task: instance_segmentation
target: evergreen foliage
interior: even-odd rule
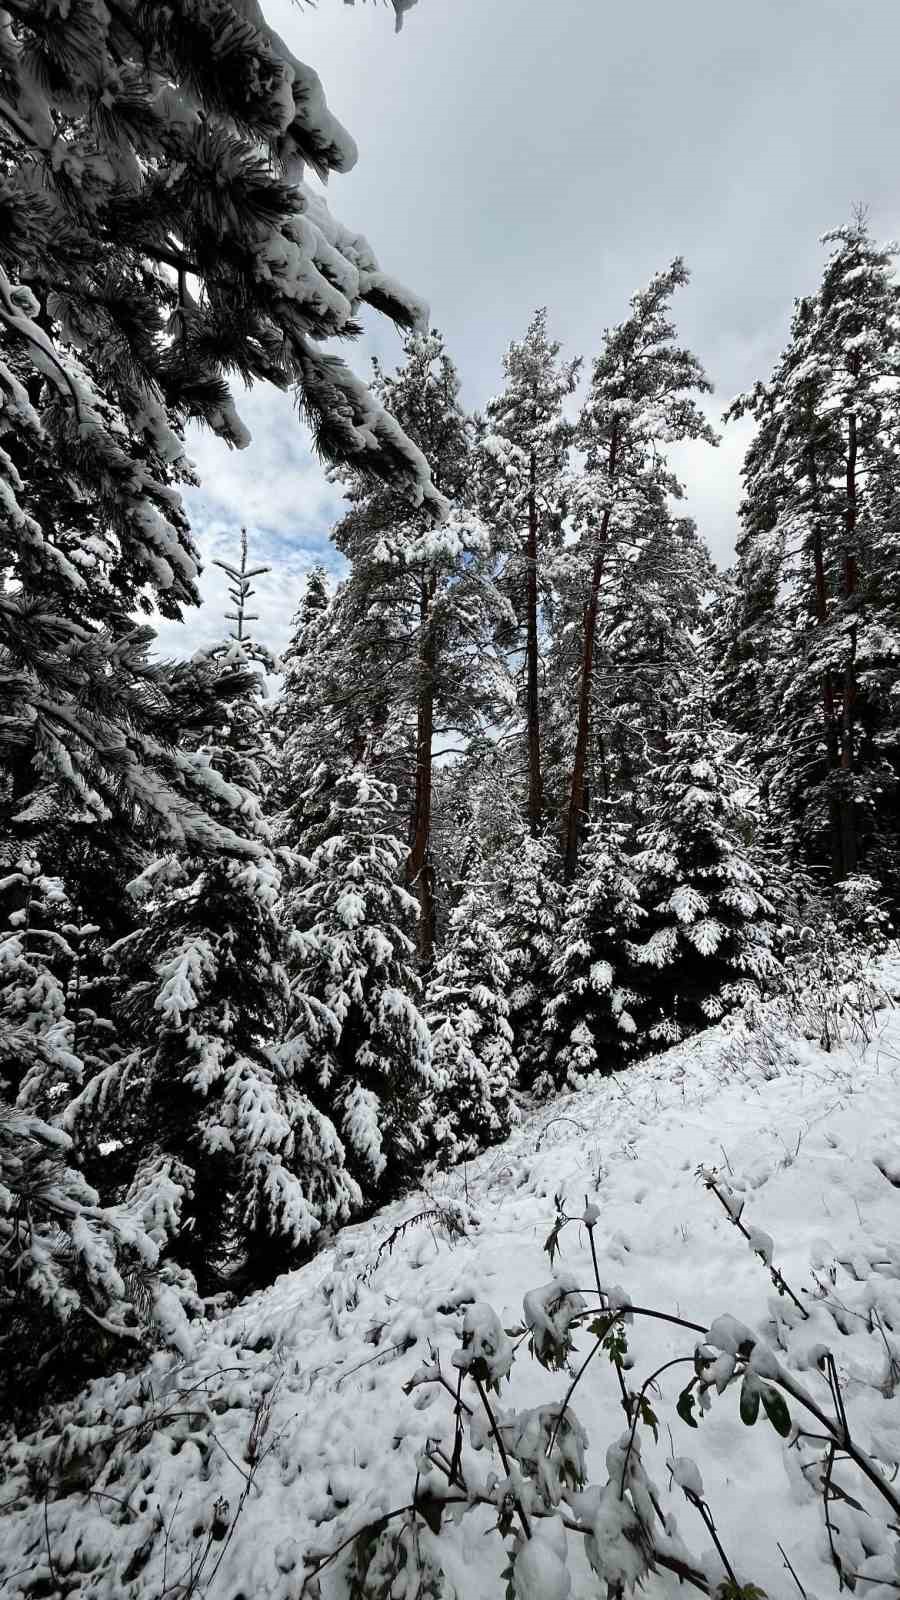
[[[545,836],[535,838],[520,828],[508,827],[507,837],[489,862],[497,908],[496,917],[501,946],[509,968],[509,1010],[523,1082],[533,1082],[542,1045],[541,1033],[544,1008],[553,989],[552,971],[561,932],[564,903],[558,848]]]
[[[61,1114],[81,1085],[86,1066],[79,1039],[86,1017],[62,975],[78,966],[77,948],[52,925],[54,904],[64,900],[59,883],[45,877],[34,859],[24,855],[3,881],[3,889],[19,889],[22,903],[0,945],[0,1357],[0,1403],[5,1413],[27,1408],[36,1391],[53,1394],[68,1362],[78,1372],[124,1342],[141,1345],[151,1323],[188,1353],[190,1342],[181,1305],[157,1272],[161,1240],[157,1219],[165,1208],[177,1217],[182,1195],[174,1184],[160,1184],[150,1207],[137,1195],[124,1204],[105,1204],[85,1177]]]
[[[321,617],[311,692],[318,695],[318,720],[374,774],[409,797],[408,813],[397,818],[398,831],[408,831],[407,880],[419,902],[418,944],[424,967],[430,962],[435,932],[434,865],[431,839],[432,775],[437,740],[477,738],[486,728],[509,687],[493,646],[494,633],[509,612],[491,577],[486,529],[471,508],[472,428],[459,400],[459,377],[438,333],[407,337],[402,367],[389,376],[376,363],[373,389],[389,413],[427,454],[436,484],[452,509],[442,524],[389,488],[358,476],[347,485],[351,506],[334,531],[335,544],[350,563],[350,572],[337,591],[327,621]],[[304,718],[299,664],[285,685],[288,705],[298,701],[292,720],[298,725]]]
[[[503,358],[505,385],[500,395],[489,402],[483,421],[479,453],[479,489],[481,506],[493,532],[493,548],[500,560],[500,584],[513,605],[517,631],[506,631],[507,643],[521,642],[525,649],[519,700],[524,717],[527,781],[527,813],[531,834],[536,837],[542,828],[544,805],[541,741],[541,622],[550,592],[550,559],[561,543],[570,494],[569,455],[574,429],[564,413],[564,401],[573,393],[582,360],[562,361],[560,343],[549,338],[547,308],[536,311],[522,340],[510,344]]]
[[[434,1138],[442,1162],[452,1164],[504,1139],[518,1116],[513,1097],[518,1072],[509,1017],[511,972],[496,924],[495,908],[484,882],[483,862],[473,862],[472,873],[450,917],[445,943],[431,973],[425,999],[426,1014],[433,1038],[433,1059],[436,1078]]]
[[[549,965],[549,980],[534,1087],[541,1094],[561,1087],[578,1088],[591,1073],[615,1071],[636,1053],[640,1043],[641,999],[630,958],[630,943],[645,926],[646,913],[640,902],[637,869],[627,850],[628,832],[611,807],[590,826],[581,851],[578,876],[568,892],[564,917]]]
[[[170,853],[154,859],[128,888],[143,910],[136,928],[107,952],[117,986],[116,1018],[125,1051],[87,1084],[68,1112],[69,1126],[115,1135],[118,1146],[110,1167],[128,1195],[164,1174],[180,1185],[184,1196],[171,1247],[205,1289],[213,1287],[235,1266],[262,1278],[306,1249],[322,1225],[347,1218],[358,1194],[344,1167],[342,1146],[332,1125],[306,1098],[279,1050],[289,999],[280,913],[280,874],[260,807],[265,770],[259,755],[259,700],[252,687],[232,711],[231,723],[198,753],[214,763],[226,804],[240,810],[256,837],[254,858]],[[252,658],[234,638],[207,658],[221,669],[250,671]],[[310,1010],[310,1033],[325,1036],[333,1029],[333,1018]]]
[[[573,497],[573,519],[578,538],[561,553],[568,587],[579,595],[580,653],[576,690],[570,790],[564,827],[565,873],[570,882],[576,869],[581,830],[590,809],[587,780],[598,621],[602,587],[615,560],[638,553],[665,517],[667,500],[682,498],[683,490],[667,459],[666,446],[683,439],[718,442],[693,395],[708,393],[712,388],[697,357],[675,343],[676,331],[669,312],[672,294],[689,281],[684,262],[678,258],[631,299],[629,318],[605,333],[603,349],[593,362],[590,387],[580,413],[574,441],[585,457]]]
[[[294,387],[322,450],[408,484],[419,497],[432,495],[425,462],[341,361],[319,349],[322,338],[355,332],[354,313],[365,300],[406,327],[423,322],[424,308],[380,270],[368,244],[333,220],[303,173],[347,172],[356,163],[356,146],[329,109],[316,72],[295,58],[253,0],[196,0],[181,6],[130,5],[123,11],[85,0],[64,8],[45,0],[9,8],[0,58],[4,104],[4,242],[0,256],[0,319],[18,357],[52,390],[55,415],[30,414],[27,396],[4,369],[18,427],[40,441],[45,421],[64,438],[78,426],[85,479],[96,489],[119,478],[116,499],[130,492],[106,405],[111,402],[160,463],[183,458],[177,427],[189,416],[201,420],[234,445],[248,442],[228,388],[228,374]],[[149,472],[134,471],[133,511],[159,567],[177,557],[176,540],[149,512],[155,476],[152,455]],[[96,370],[96,388],[77,353],[85,347]]]
[[[283,1053],[313,1102],[332,1114],[346,1149],[348,1168],[368,1202],[396,1192],[412,1177],[425,1144],[435,1078],[430,1034],[419,1007],[421,985],[414,966],[414,945],[406,930],[414,924],[418,904],[401,883],[405,846],[391,831],[394,793],[358,768],[335,774],[321,768],[307,793],[310,822],[295,864],[295,881],[288,896],[289,960],[295,1019]],[[334,1019],[331,1031],[310,1030],[311,1013]]]
[[[0,13],[0,972],[0,1403],[25,1415],[47,1394],[165,1342],[186,1357],[215,1297],[272,1281],[362,1214],[510,1134],[521,1097],[577,1087],[704,1027],[775,989],[829,1037],[867,953],[887,949],[900,900],[900,306],[893,248],[873,242],[862,214],[832,234],[820,288],[796,303],[788,344],[769,381],[733,403],[728,417],[753,417],[735,570],[720,577],[681,498],[670,446],[716,440],[702,406],[711,386],[697,357],[678,343],[670,303],[689,278],[680,257],[632,299],[624,320],[606,330],[575,417],[580,358],[565,359],[542,308],[504,355],[501,394],[470,416],[451,354],[420,303],[380,270],[366,241],[335,222],[305,175],[347,172],[357,156],[314,76],[271,30],[255,0],[9,0]],[[237,448],[248,442],[230,391],[235,379],[291,388],[347,499],[331,535],[337,560],[310,570],[282,661],[258,633],[248,536],[223,568],[230,588],[225,637],[182,662],[159,661],[148,616],[182,620],[198,602],[199,564],[180,494],[194,479],[184,436],[199,421]],[[361,304],[385,313],[406,335],[396,371],[376,361],[368,387],[322,345],[357,333]],[[398,26],[416,0],[392,0]],[[33,1379],[14,1387],[28,1353]]]
[[[652,1019],[649,1039],[670,1043],[722,1016],[726,1011],[753,997],[774,974],[772,908],[752,846],[751,792],[745,779],[729,759],[727,736],[709,720],[703,699],[696,699],[685,708],[680,726],[670,735],[665,753],[651,774],[645,822],[638,832],[634,867],[645,917],[641,938],[631,942],[630,955],[642,974]]]
[[[768,795],[776,831],[789,830],[791,859],[840,881],[861,871],[883,877],[896,898],[898,751],[897,477],[900,446],[900,301],[892,273],[893,252],[872,241],[863,216],[824,237],[830,251],[819,290],[797,302],[789,343],[770,380],[734,403],[730,415],[751,414],[759,426],[744,467],[745,498],[735,593],[724,629],[726,647],[719,694],[724,713],[742,730]]]

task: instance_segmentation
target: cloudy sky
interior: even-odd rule
[[[460,370],[466,403],[479,406],[500,387],[501,353],[523,331],[535,306],[544,304],[567,353],[592,356],[605,326],[622,319],[629,295],[677,253],[686,259],[693,281],[674,303],[681,336],[701,357],[716,388],[708,409],[716,421],[731,397],[768,371],[784,341],[793,297],[815,287],[823,258],[819,237],[863,202],[879,237],[900,234],[900,5],[891,0],[638,0],[622,7],[607,0],[419,0],[396,37],[390,8],[319,0],[315,10],[288,0],[262,0],[267,16],[299,57],[319,71],[332,107],[360,144],[359,166],[329,185],[329,205],[341,220],[369,237],[384,268],[426,297]],[[328,530],[340,498],[309,451],[307,437],[288,398],[258,390],[240,405],[255,442],[240,454],[201,434],[190,439],[204,487],[188,497],[203,558],[234,553],[239,526],[247,524],[255,556],[274,565],[258,586],[259,634],[281,646],[309,564],[329,557]],[[717,560],[727,563],[733,543],[745,428],[730,426],[718,451],[690,446],[678,458],[692,510]],[[207,565],[204,612],[185,627],[163,625],[160,644],[169,653],[182,653],[221,635],[222,577]],[[372,313],[357,349],[341,348],[360,372],[373,352],[392,363],[400,348],[392,327]]]

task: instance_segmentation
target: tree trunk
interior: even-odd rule
[[[566,881],[571,882],[576,871],[579,845],[585,803],[586,769],[590,727],[590,709],[596,628],[600,591],[608,548],[610,523],[612,512],[612,493],[618,449],[618,434],[614,428],[611,439],[608,464],[609,498],[602,516],[593,566],[588,602],[585,608],[582,659],[579,686],[578,721],[569,806],[564,831],[564,872]]]
[[[831,674],[827,669],[821,677],[821,693],[828,776],[828,799],[832,882],[838,882],[844,877],[842,813],[839,795],[835,786],[840,766],[835,694]],[[816,622],[823,628],[827,619],[827,601],[821,528],[817,520],[813,534],[813,548]]]
[[[434,877],[430,846],[432,798],[432,774],[434,719],[434,683],[437,648],[431,612],[437,584],[437,575],[433,572],[423,577],[420,590],[420,630],[418,664],[416,762],[414,803],[411,825],[411,844],[407,867],[407,882],[418,898],[420,910],[417,932],[417,946],[420,965],[427,970],[433,959],[435,931]]]
[[[543,804],[540,741],[538,632],[538,590],[537,573],[538,551],[538,523],[536,497],[536,453],[533,448],[530,455],[530,471],[526,552],[526,714],[528,769],[528,791],[527,804],[529,828],[532,836],[537,838],[541,827]]]
[[[840,799],[843,869],[844,876],[856,873],[858,858],[855,810],[852,789],[852,776],[855,767],[854,736],[855,711],[857,690],[855,667],[857,640],[857,622],[852,620],[849,631],[849,650],[843,676],[840,759],[841,779]],[[846,482],[845,535],[843,555],[843,596],[845,603],[850,602],[858,589],[858,572],[856,550],[857,496],[856,476],[857,454],[857,419],[854,411],[848,414],[848,448]]]
[[[821,698],[828,774],[827,783],[832,882],[839,882],[845,876],[844,861],[844,834],[841,802],[838,788],[840,761],[836,704],[831,671],[824,670],[821,680]],[[809,453],[809,476],[814,503],[813,549],[815,618],[819,627],[824,630],[827,620],[827,596],[821,526],[818,516],[818,480],[814,449],[811,445]]]

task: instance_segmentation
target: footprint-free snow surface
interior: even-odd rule
[[[515,1341],[524,1326],[523,1297],[554,1280],[589,1291],[595,1280],[587,1228],[575,1221],[562,1231],[552,1267],[544,1248],[560,1202],[572,1217],[589,1208],[603,1291],[705,1326],[727,1313],[749,1327],[828,1412],[834,1411],[821,1353],[829,1349],[852,1435],[888,1480],[900,1464],[900,1014],[887,1006],[832,1052],[770,1030],[764,1039],[716,1029],[639,1067],[548,1105],[526,1118],[508,1142],[340,1237],[306,1267],[201,1328],[194,1360],[159,1352],[142,1372],[98,1381],[27,1440],[7,1442],[0,1459],[0,1594],[142,1599],[196,1595],[215,1600],[290,1600],[369,1593],[407,1600],[425,1593],[476,1600],[505,1594],[507,1558],[493,1507],[447,1508],[411,1537],[423,1566],[443,1571],[428,1587],[395,1544],[392,1569],[371,1567],[366,1591],[352,1587],[361,1556],[352,1534],[414,1500],[416,1477],[430,1471],[425,1450],[452,1452],[459,1341],[468,1307],[491,1305]],[[781,1438],[763,1415],[753,1428],[741,1422],[735,1385],[719,1396],[694,1430],[675,1408],[692,1368],[673,1367],[649,1393],[660,1434],[638,1429],[643,1463],[669,1524],[666,1539],[714,1587],[726,1574],[700,1512],[683,1491],[699,1485],[736,1578],[774,1595],[832,1596],[840,1587],[831,1547],[859,1593],[898,1593],[897,1536],[882,1498],[838,1452],[827,1528],[820,1490],[826,1451],[816,1439]],[[518,1600],[606,1594],[586,1558],[586,1539],[554,1522],[515,1573]],[[601,1350],[576,1388],[571,1407],[587,1434],[587,1482],[607,1484],[607,1452],[626,1430],[616,1369]],[[593,1339],[585,1321],[576,1330],[568,1370],[546,1370],[522,1340],[508,1380],[491,1399],[502,1430],[512,1413],[561,1402]],[[630,1388],[668,1360],[693,1354],[697,1333],[638,1315],[627,1331]],[[463,1470],[469,1482],[504,1481],[472,1378],[464,1379]],[[698,1171],[711,1172],[760,1251],[756,1254]],[[649,1596],[676,1593],[677,1577],[658,1568],[641,1579]],[[763,1257],[769,1255],[800,1303],[777,1293]],[[581,1523],[597,1514],[599,1487],[580,1500]],[[409,1382],[437,1369],[450,1385]],[[315,1564],[342,1546],[340,1555],[310,1581]],[[791,1421],[816,1430],[791,1404]]]

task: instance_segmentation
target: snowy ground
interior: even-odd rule
[[[8,1448],[0,1464],[0,1595],[72,1594],[115,1600],[197,1594],[215,1600],[299,1600],[311,1558],[334,1550],[358,1528],[409,1501],[428,1437],[452,1436],[452,1397],[439,1386],[402,1388],[436,1348],[450,1380],[466,1303],[493,1304],[508,1330],[522,1326],[524,1294],[552,1278],[544,1247],[560,1192],[571,1214],[596,1205],[599,1272],[603,1286],[621,1285],[634,1302],[705,1324],[728,1311],[762,1334],[827,1409],[830,1394],[812,1356],[816,1345],[832,1350],[853,1436],[887,1467],[900,1460],[900,1013],[888,1008],[856,1039],[832,1053],[782,1037],[769,1052],[731,1043],[721,1029],[545,1109],[523,1124],[507,1144],[340,1238],[336,1247],[213,1324],[191,1364],[160,1354],[143,1373],[96,1384],[44,1433]],[[644,1460],[695,1564],[717,1578],[710,1535],[665,1468],[669,1454],[694,1457],[722,1543],[740,1578],[775,1596],[837,1594],[822,1504],[800,1470],[815,1448],[785,1444],[765,1421],[745,1428],[732,1387],[694,1431],[675,1413],[675,1402],[690,1367],[661,1379],[659,1447],[642,1428]],[[881,1577],[877,1586],[857,1581],[857,1593],[897,1594],[899,1576],[884,1513],[853,1467],[845,1464],[834,1475],[861,1509],[840,1500],[830,1514],[844,1567]],[[444,1570],[458,1600],[503,1596],[504,1551],[483,1508],[439,1534]],[[587,1431],[589,1481],[606,1483],[605,1450],[625,1428],[615,1371],[602,1353],[578,1387],[572,1406]],[[775,1292],[766,1270],[696,1173],[713,1166],[745,1201],[743,1221],[773,1236],[774,1260],[810,1314],[807,1321]],[[570,1375],[540,1367],[524,1343],[496,1404],[500,1411],[562,1401]],[[629,1332],[633,1386],[667,1359],[693,1353],[689,1331],[638,1317]],[[555,1266],[588,1288],[594,1280],[587,1231],[574,1224],[563,1232]],[[452,1238],[438,1225],[417,1224],[383,1249],[398,1222],[434,1205],[458,1207],[467,1231]],[[604,1593],[585,1559],[583,1538],[569,1537],[573,1600]],[[347,1596],[353,1544],[320,1577],[322,1597]],[[676,1594],[676,1578],[658,1571],[645,1582],[650,1596]],[[383,1593],[410,1600],[418,1591],[401,1579]],[[549,1577],[523,1593],[556,1596]],[[593,1343],[584,1328],[575,1340],[582,1357]],[[488,1449],[474,1455],[466,1458],[489,1470]],[[477,1394],[468,1382],[462,1393],[477,1410]]]

